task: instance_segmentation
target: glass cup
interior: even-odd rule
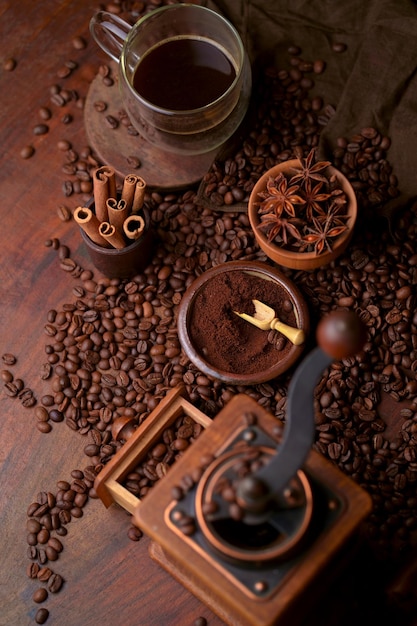
[[[228,21],[216,12],[201,6],[189,4],[177,4],[163,7],[152,11],[137,21],[133,27],[115,15],[102,11],[93,16],[90,22],[91,34],[100,47],[119,64],[119,87],[123,105],[131,121],[142,137],[155,146],[172,153],[189,155],[206,153],[218,148],[230,137],[240,124],[248,108],[251,89],[251,70],[248,58],[238,32]],[[165,108],[143,97],[134,87],[135,74],[139,65],[144,58],[158,47],[167,42],[177,42],[186,39],[211,44],[227,58],[233,68],[233,81],[214,99],[197,108],[183,109]],[[186,85],[187,75],[182,70],[176,79],[179,85]],[[160,91],[164,91],[164,84],[160,84]]]

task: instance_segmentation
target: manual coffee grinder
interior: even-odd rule
[[[317,597],[318,581],[321,587],[347,564],[358,527],[371,510],[370,496],[329,461],[313,450],[314,426],[313,392],[319,377],[331,363],[359,352],[364,342],[364,330],[355,314],[339,311],[326,316],[317,327],[318,346],[310,352],[295,371],[288,392],[285,426],[248,395],[238,394],[223,408],[210,425],[139,505],[134,512],[134,521],[151,539],[150,555],[226,623],[235,626],[297,626]]]

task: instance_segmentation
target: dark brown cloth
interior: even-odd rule
[[[252,62],[265,56],[273,56],[278,67],[286,67],[289,45],[297,45],[302,49],[301,58],[310,61],[322,59],[326,62],[326,71],[315,79],[315,93],[321,95],[326,103],[335,105],[336,113],[322,132],[320,142],[320,153],[328,158],[338,136],[342,136],[348,139],[365,127],[372,126],[391,138],[392,142],[388,158],[398,178],[403,200],[417,197],[417,174],[416,159],[417,131],[417,3],[410,0],[217,0],[208,0],[207,5],[223,13],[235,26],[240,33]],[[338,54],[331,49],[334,42],[344,42],[347,46],[346,51]]]

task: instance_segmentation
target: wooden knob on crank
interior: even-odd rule
[[[335,360],[340,360],[359,353],[362,349],[367,337],[366,327],[356,314],[352,311],[341,310],[332,312],[320,320],[316,333],[317,341],[321,349]]]

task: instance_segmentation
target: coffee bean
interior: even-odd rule
[[[64,581],[61,575],[54,573],[52,573],[48,580],[47,586],[49,591],[52,593],[57,593],[61,590],[64,583]]]
[[[38,570],[37,577],[38,580],[42,582],[47,582],[51,576],[52,575],[52,571],[50,568],[45,566]]]
[[[4,353],[2,356],[2,360],[5,364],[10,366],[15,364],[17,360],[14,354],[10,353]]]
[[[114,129],[118,128],[119,124],[118,120],[112,115],[108,115],[104,117],[107,125],[110,129]]]
[[[38,557],[38,552],[36,547],[34,546],[28,546],[27,552],[27,556],[29,559],[36,560]]]
[[[60,220],[64,222],[66,222],[70,220],[72,216],[72,214],[70,210],[67,206],[63,205],[59,205],[57,209],[57,214]]]
[[[47,620],[49,616],[49,611],[45,608],[40,608],[37,612],[35,618],[35,622],[38,624],[44,624]]]
[[[137,169],[141,167],[141,161],[139,157],[134,156],[130,155],[131,156],[126,157],[126,161],[128,166],[133,169]]]
[[[321,60],[318,60],[314,61],[313,66],[313,72],[316,74],[322,74],[324,71],[326,67],[326,65],[325,61],[320,59]]]
[[[62,188],[64,196],[67,197],[71,196],[74,192],[74,186],[72,182],[73,181],[68,180],[66,181],[64,181]]]
[[[11,383],[13,380],[13,375],[11,371],[9,370],[2,370],[1,373],[1,378],[4,383]]]
[[[141,530],[138,527],[131,525],[128,530],[128,538],[132,541],[139,541],[143,534]]]
[[[39,117],[44,121],[48,121],[52,117],[52,113],[50,109],[47,107],[44,106],[40,108],[38,112]]]
[[[93,106],[95,110],[96,111],[100,113],[106,111],[107,109],[107,103],[101,100],[97,101],[94,101]]]
[[[45,124],[38,124],[34,127],[33,131],[35,135],[43,135],[49,132],[49,126]]]
[[[347,49],[347,45],[345,43],[339,42],[334,42],[331,47],[333,51],[337,53],[341,53],[343,52]]]
[[[29,565],[27,567],[27,576],[30,578],[34,579],[38,577],[38,574],[40,569],[38,563],[29,563]]]
[[[20,156],[24,159],[28,159],[32,157],[35,153],[35,148],[31,145],[26,145],[26,146],[22,148],[20,152]]]
[[[57,70],[56,74],[58,77],[59,78],[64,79],[68,77],[72,72],[72,69],[66,65],[63,66]]]
[[[81,36],[75,36],[72,40],[72,44],[75,49],[78,50],[82,50],[86,48],[87,44],[87,43],[83,37]]]
[[[17,66],[17,62],[14,58],[10,57],[8,58],[6,58],[3,62],[3,69],[6,71],[13,71],[16,67]]]
[[[56,561],[58,558],[58,552],[52,547],[48,544],[45,549],[45,552],[47,557],[49,561]]]
[[[46,589],[44,587],[40,587],[33,593],[32,598],[35,603],[40,603],[44,602],[47,598],[48,597],[48,593]]]

